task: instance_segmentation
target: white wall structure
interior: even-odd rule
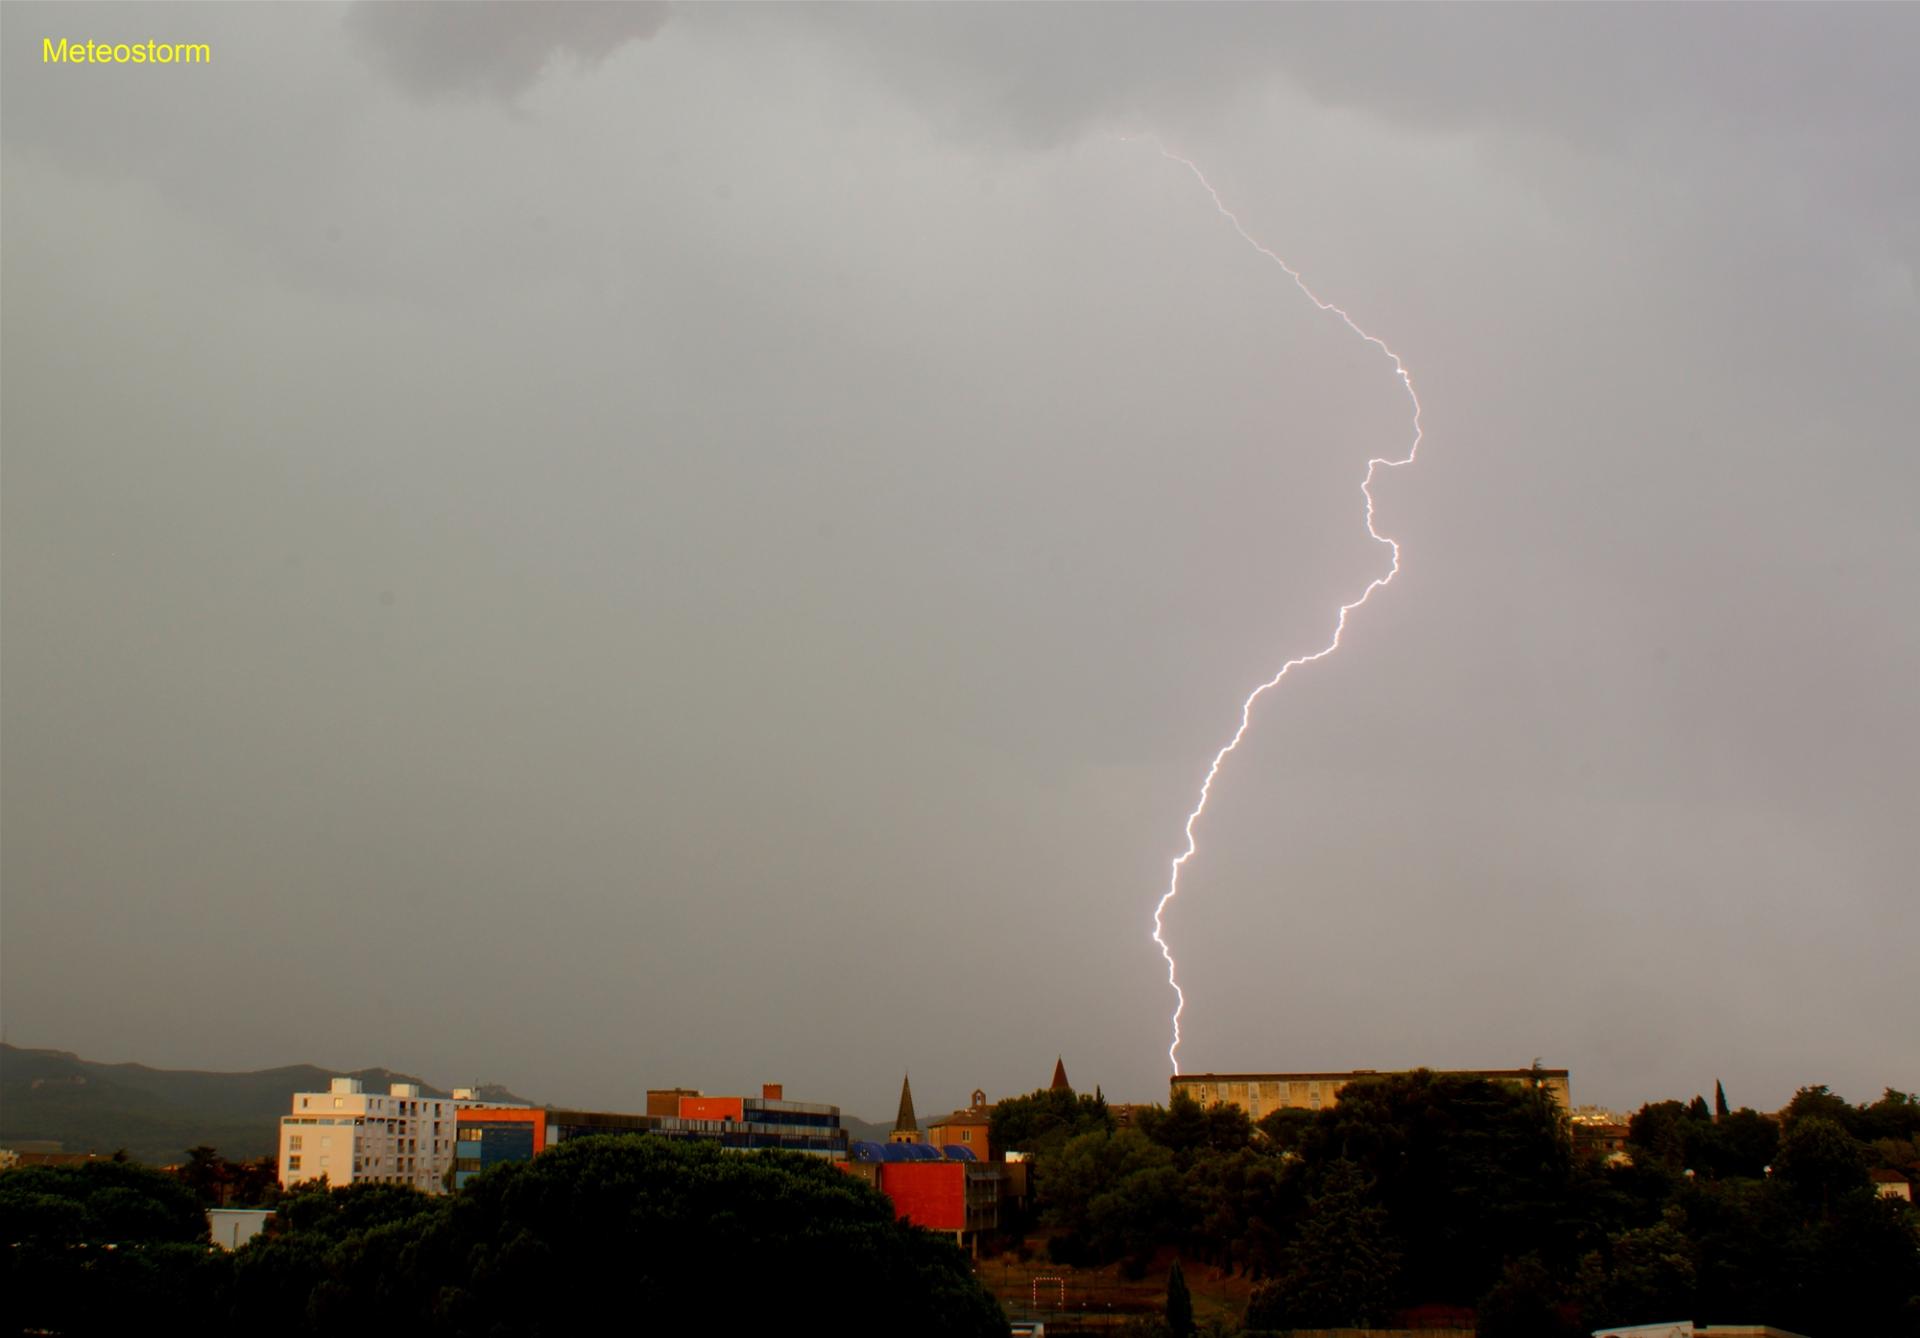
[[[368,1093],[359,1079],[334,1077],[327,1093],[294,1093],[291,1112],[280,1119],[279,1180],[283,1187],[323,1179],[332,1187],[367,1182],[410,1186],[428,1193],[441,1193],[453,1160],[457,1109],[465,1106],[501,1104],[473,1100],[469,1092],[457,1090],[453,1098],[424,1097],[418,1084],[394,1083],[384,1095]]]
[[[224,1250],[232,1251],[260,1235],[274,1214],[270,1209],[237,1209],[218,1208],[207,1210],[211,1241]]]

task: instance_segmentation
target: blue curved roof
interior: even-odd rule
[[[971,1150],[959,1145],[949,1145],[944,1148],[924,1143],[882,1143],[867,1141],[854,1141],[849,1148],[850,1159],[857,1162],[871,1162],[894,1163],[940,1161],[944,1160],[965,1161],[976,1160]]]

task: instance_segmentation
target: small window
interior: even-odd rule
[[[287,1145],[290,1152],[296,1152],[301,1150],[303,1141],[302,1136],[297,1134],[288,1136]]]
[[[300,1171],[302,1159],[300,1155],[290,1155],[288,1159],[288,1170],[290,1173]]]

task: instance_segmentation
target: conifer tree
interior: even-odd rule
[[[1168,1278],[1166,1306],[1166,1323],[1173,1338],[1191,1338],[1194,1332],[1194,1324],[1192,1302],[1180,1262],[1176,1259],[1173,1263]]]

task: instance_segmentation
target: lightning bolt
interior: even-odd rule
[[[1181,873],[1198,848],[1194,826],[1204,814],[1221,767],[1247,734],[1256,701],[1280,684],[1294,670],[1330,656],[1339,648],[1351,614],[1366,604],[1375,592],[1389,584],[1400,571],[1400,545],[1376,529],[1373,484],[1378,471],[1413,464],[1422,440],[1421,407],[1411,376],[1400,357],[1380,338],[1363,329],[1344,309],[1319,297],[1287,261],[1256,239],[1222,198],[1196,163],[1150,139],[1163,157],[1186,168],[1206,192],[1217,211],[1250,247],[1278,267],[1319,311],[1337,316],[1353,334],[1379,350],[1390,362],[1412,405],[1412,440],[1403,459],[1370,458],[1361,486],[1367,532],[1373,540],[1389,548],[1391,559],[1388,571],[1372,580],[1357,597],[1339,608],[1331,640],[1320,650],[1286,661],[1273,676],[1253,689],[1242,703],[1238,728],[1213,758],[1199,792],[1198,802],[1185,821],[1186,849],[1172,861],[1168,886],[1154,909],[1152,937],[1167,964],[1167,979],[1176,996],[1169,1056],[1175,1075],[1180,1072],[1178,1057],[1185,997],[1177,978],[1177,964],[1163,933],[1166,908],[1179,894]]]

